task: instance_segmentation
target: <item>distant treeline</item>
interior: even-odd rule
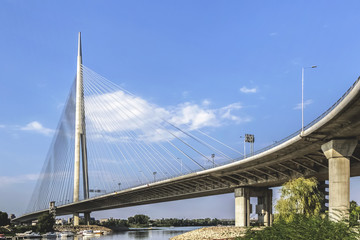
[[[95,224],[99,224],[109,228],[118,227],[145,227],[151,226],[155,227],[176,226],[206,226],[229,225],[234,225],[234,220],[221,220],[216,218],[212,219],[211,218],[199,219],[186,219],[170,218],[166,218],[151,220],[147,215],[139,214],[134,216],[127,219],[110,219],[106,222],[101,223],[96,221]]]
[[[150,220],[150,223],[154,226],[160,226],[158,227],[165,226],[208,226],[227,225],[234,225],[234,220],[221,220],[216,218],[212,219],[211,218],[199,219],[187,219],[167,218],[161,218],[163,219]]]

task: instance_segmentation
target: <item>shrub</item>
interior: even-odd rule
[[[250,229],[246,233],[245,237],[237,239],[267,240],[280,239],[308,240],[312,239],[321,240],[326,240],[330,239],[335,240],[354,240],[359,239],[355,236],[358,236],[354,229],[353,229],[343,222],[334,222],[327,219],[319,216],[307,217],[301,214],[293,215],[293,220],[289,221],[282,219],[274,223],[272,227],[268,227],[263,230],[257,231]]]
[[[315,178],[311,178],[307,179],[300,177],[301,178],[291,180],[284,184],[281,189],[281,196],[277,203],[275,207],[277,213],[275,216],[275,220],[281,219],[287,221],[291,221],[294,215],[303,215],[308,217],[313,216],[319,215],[323,202],[324,198],[320,192],[317,187],[318,183]]]

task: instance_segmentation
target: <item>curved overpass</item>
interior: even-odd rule
[[[322,150],[321,146],[330,141],[340,139],[355,142],[355,149],[350,157],[350,176],[360,176],[360,148],[357,143],[360,135],[360,77],[351,87],[332,107],[306,127],[303,133],[299,131],[277,143],[257,152],[252,156],[213,168],[144,185],[57,207],[56,215],[65,215],[77,212],[81,213],[153,203],[206,196],[235,192],[235,197],[258,196],[262,196],[266,188],[278,186],[292,178],[301,176],[310,177],[314,176],[320,181],[329,179],[329,163]],[[13,220],[17,222],[29,221],[36,218],[42,213],[49,210],[45,210],[24,215]],[[243,190],[239,191],[235,189],[251,189],[251,193],[246,194]],[[246,208],[246,203],[242,203],[237,207],[242,208]],[[264,206],[272,204],[268,197],[267,203],[263,202]],[[239,225],[244,225],[249,220],[244,219],[245,223],[238,221]],[[269,205],[267,212],[271,212]]]

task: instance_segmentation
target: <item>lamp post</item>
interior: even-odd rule
[[[244,138],[243,144],[244,146],[244,150],[243,157],[246,158],[246,148],[245,141],[245,137],[241,136],[240,137],[240,138]]]
[[[213,167],[215,167],[215,163],[214,158],[215,158],[215,154],[213,154],[215,153],[211,154],[212,161],[213,163]]]
[[[156,180],[156,176],[157,172],[153,172],[154,178],[154,183]]]
[[[246,142],[250,143],[250,156],[253,155],[254,149],[254,144],[255,138],[253,134],[245,134],[245,136],[240,136],[240,138],[244,138],[244,158],[246,158]]]
[[[314,65],[310,67],[302,67],[302,122],[301,135],[303,135],[304,129],[304,70],[308,68],[318,68],[316,67],[318,66]]]

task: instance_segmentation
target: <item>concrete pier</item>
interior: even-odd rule
[[[91,221],[90,216],[90,212],[85,212],[84,215],[85,224],[88,225],[90,225],[90,219]]]
[[[79,213],[73,213],[73,224],[74,226],[78,226],[79,224]]]
[[[235,189],[235,226],[250,226],[250,215],[252,208],[250,202],[250,197],[258,197],[258,204],[256,207],[256,212],[258,215],[258,220],[261,225],[267,226],[271,226],[272,222],[272,190],[267,188],[248,188],[244,187]]]
[[[256,207],[256,212],[258,215],[258,221],[260,225],[269,226],[273,225],[272,224],[272,190],[270,189],[264,190],[263,195],[264,196],[258,196],[258,203]]]
[[[235,190],[235,226],[250,226],[250,198],[249,189],[247,188],[238,188],[236,189]]]
[[[358,142],[356,139],[341,139],[337,140],[332,140],[326,143],[321,146],[322,150],[327,158],[329,162],[329,218],[334,221],[338,221],[350,218],[349,217],[350,199],[350,160],[349,158],[353,153]]]

